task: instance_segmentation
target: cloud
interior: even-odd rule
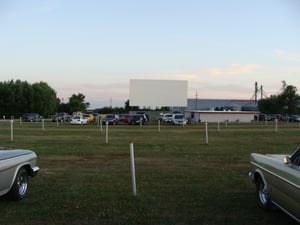
[[[195,82],[204,77],[207,78],[207,76],[211,77],[222,76],[232,76],[255,73],[263,69],[266,69],[266,66],[259,64],[232,64],[226,67],[222,67],[202,68],[197,70],[175,71],[169,72],[165,72],[154,74],[147,76],[144,75],[142,79],[161,79],[182,80],[186,80]]]
[[[260,69],[264,68],[264,66],[259,64],[247,64],[243,65],[239,64],[231,64],[230,66],[226,68],[218,67],[208,69],[206,72],[209,76],[220,76],[218,75],[232,76],[244,74],[247,74],[255,72]]]
[[[300,56],[299,54],[291,53],[285,51],[283,50],[277,49],[273,51],[273,54],[277,57],[283,60],[287,61],[296,62],[300,62]]]
[[[176,75],[176,79],[181,80],[194,80],[198,77],[197,76],[196,74],[190,74],[186,73],[188,74],[178,74]]]

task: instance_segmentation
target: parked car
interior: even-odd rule
[[[7,195],[10,199],[17,200],[21,199],[25,197],[27,193],[29,185],[29,181],[28,177],[32,177],[36,175],[40,169],[36,164],[37,155],[31,150],[16,149],[12,149],[0,148],[0,196]]]
[[[63,122],[68,120],[69,116],[67,113],[63,112],[59,112],[55,113],[52,117],[52,122],[54,122],[58,121]]]
[[[93,115],[94,119],[95,123],[96,122],[100,121],[101,117],[100,114],[96,113],[91,114]]]
[[[86,119],[88,123],[91,123],[95,121],[95,119],[93,115],[94,114],[85,114],[81,115],[84,116],[82,117]]]
[[[289,122],[300,122],[300,118],[299,115],[290,115],[289,118]]]
[[[118,124],[119,120],[119,119],[118,115],[114,114],[107,114],[105,118],[102,119],[102,123],[104,124],[108,123],[109,124],[115,125]]]
[[[270,114],[268,115],[269,121],[271,121],[280,120],[281,116],[280,114]]]
[[[252,153],[250,161],[251,167],[251,171],[249,172],[249,176],[252,182],[256,185],[258,202],[261,207],[265,209],[269,209],[278,208],[289,215],[297,221],[300,222],[300,147],[295,152],[290,155],[278,154],[262,154]]]
[[[144,115],[138,114],[134,114],[136,115],[130,115],[128,122],[129,125],[136,125],[145,124],[146,122],[143,116]]]
[[[72,124],[76,125],[87,124],[87,119],[83,118],[83,116],[73,116],[70,122]]]
[[[173,121],[173,117],[172,119],[173,114],[169,113],[166,113],[162,114],[162,115],[160,119],[161,122],[164,123],[172,123]]]
[[[187,120],[185,118],[183,114],[173,114],[172,119],[172,124],[175,125],[185,125],[187,124]]]
[[[24,113],[21,117],[22,121],[31,122],[35,121],[39,121],[42,117],[37,113]]]
[[[130,117],[130,115],[128,114],[123,114],[121,119],[121,116],[120,119],[121,120],[125,123],[128,124]]]
[[[270,116],[266,114],[261,113],[257,115],[254,115],[254,120],[257,121],[257,120],[260,121],[270,121],[271,120]]]
[[[136,114],[141,115],[142,115],[144,122],[146,123],[150,121],[150,119],[149,115],[142,111],[138,112],[136,112]]]

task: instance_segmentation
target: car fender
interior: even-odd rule
[[[28,173],[28,176],[31,176],[32,174],[32,172],[30,171],[32,171],[30,162],[25,162],[21,164],[20,164],[16,167],[15,168],[13,178],[10,184],[9,190],[11,189],[16,178],[18,171],[23,167],[25,168]]]
[[[266,180],[263,172],[262,169],[258,168],[261,167],[257,164],[253,162],[250,163],[256,167],[255,170],[249,173],[249,176],[252,182],[256,184],[259,177],[261,177],[261,178],[265,184],[267,189],[268,189],[268,184]]]

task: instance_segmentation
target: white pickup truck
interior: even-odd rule
[[[28,188],[28,177],[30,176],[32,177],[36,175],[40,169],[36,164],[37,155],[31,150],[17,149],[9,149],[0,147],[0,196],[7,195],[10,199],[17,200],[24,198],[26,196]]]

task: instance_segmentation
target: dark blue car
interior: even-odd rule
[[[33,121],[37,121],[41,119],[41,116],[37,113],[26,113],[22,115],[22,121],[33,122]]]

